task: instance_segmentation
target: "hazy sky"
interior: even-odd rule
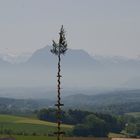
[[[67,37],[68,43],[70,48],[77,49],[83,49],[94,55],[116,55],[128,57],[136,57],[140,56],[140,0],[0,0],[0,53],[20,54],[26,52],[32,52],[47,45],[52,44],[51,39],[57,39],[60,26],[63,24],[67,32]]]

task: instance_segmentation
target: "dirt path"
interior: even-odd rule
[[[140,140],[140,138],[135,139],[137,138],[112,138],[112,140]]]

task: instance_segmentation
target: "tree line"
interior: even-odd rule
[[[110,115],[110,114],[95,113],[87,111],[83,111],[75,109],[76,110],[69,109],[69,110],[60,112],[63,114],[61,114],[62,118],[61,117],[62,123],[74,125],[74,128],[72,132],[72,135],[77,136],[83,136],[87,137],[88,136],[105,137],[110,133],[108,132],[120,133],[125,126],[125,122],[122,117]],[[42,109],[37,112],[37,115],[38,119],[46,121],[56,122],[56,109],[50,108],[46,109]]]

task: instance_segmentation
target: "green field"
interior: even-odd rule
[[[53,134],[54,131],[56,131],[56,124],[54,123],[43,121],[37,120],[39,119],[23,117],[8,115],[0,115],[0,134],[1,132],[0,138],[5,137],[12,137],[16,139],[17,140],[57,140],[56,137],[52,136],[48,136],[48,134]],[[88,137],[90,138],[78,137],[79,138],[73,137],[66,137],[67,135],[61,140],[111,140],[108,138],[94,138]],[[72,125],[62,125],[62,129],[67,133],[71,131],[73,127]],[[8,131],[8,135],[7,133]]]
[[[11,136],[9,137],[14,138],[16,140],[56,140],[56,137],[52,137],[42,136],[27,136],[17,135],[13,135]],[[5,137],[3,138],[10,138],[8,137],[10,136],[1,136],[1,138]]]
[[[52,133],[56,131],[56,124],[54,123],[43,121],[38,120],[34,118],[30,118],[22,117],[7,115],[0,115],[0,133],[2,134],[9,133],[7,134],[29,135],[41,135],[44,136],[42,135],[54,134]],[[72,130],[73,126],[69,125],[62,125],[62,129],[63,129],[67,132],[71,130]]]
[[[130,113],[126,113],[126,115],[129,115],[135,117],[140,117],[140,112],[132,112]]]
[[[57,138],[55,137],[39,136],[19,136],[15,135],[11,137],[15,138],[17,140],[57,140]],[[96,138],[88,137],[90,138],[84,137],[63,137],[62,140],[110,140],[110,138]]]
[[[109,133],[108,137],[111,138],[125,138],[126,136],[122,134],[113,133]]]

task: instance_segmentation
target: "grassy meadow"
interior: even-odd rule
[[[10,136],[16,139],[17,140],[57,140],[57,138],[55,137],[39,136],[26,136],[12,135],[14,136]],[[111,140],[108,138],[94,138],[90,137],[92,138],[88,137],[90,138],[82,137],[64,137],[60,139],[65,140]]]
[[[0,115],[0,133],[2,134],[6,134],[4,133],[8,134],[23,135],[37,135],[35,136],[40,135],[45,136],[50,134],[51,136],[56,130],[56,124],[54,123],[43,121],[37,120],[39,119],[31,118],[21,117],[9,115]],[[71,125],[62,125],[62,129],[64,129],[66,133],[67,132],[71,130],[72,130],[73,126]]]
[[[47,136],[53,134],[54,131],[56,131],[56,124],[51,122],[41,121],[35,118],[31,118],[23,117],[8,115],[0,115],[0,134],[1,132],[0,138],[7,137],[12,137],[17,140],[56,140],[56,137],[52,136]],[[82,137],[66,137],[66,136],[61,139],[63,140],[110,140],[110,138],[96,138],[88,137],[90,138]],[[62,125],[62,129],[67,133],[71,131],[73,127],[72,125]],[[114,135],[115,134],[111,134],[110,136]],[[7,133],[9,134],[6,134]]]
[[[131,113],[126,113],[126,115],[128,115],[138,118],[136,117],[140,117],[140,112],[129,112]]]

